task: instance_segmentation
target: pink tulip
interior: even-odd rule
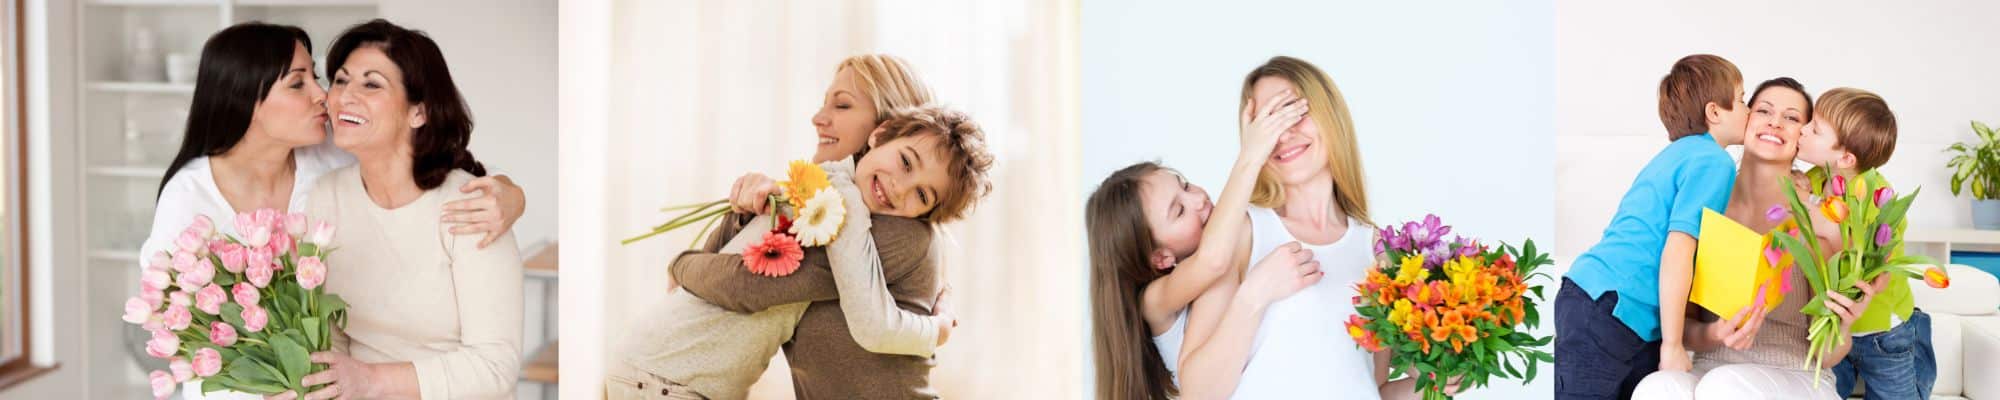
[[[267,266],[273,263],[274,255],[269,247],[249,247],[244,250],[246,265],[246,270],[250,267],[263,265]]]
[[[168,288],[172,285],[172,279],[166,270],[148,269],[142,272],[141,279],[141,285],[142,291],[150,291],[155,292],[162,291]]]
[[[205,261],[196,264],[178,275],[176,283],[184,290],[190,290],[200,288],[209,284],[215,276],[215,270],[212,264]]]
[[[314,224],[307,237],[307,242],[323,246],[330,243],[336,231],[335,226],[324,220],[322,220]]]
[[[210,333],[211,343],[223,347],[231,346],[237,342],[238,335],[233,326],[226,322],[218,321],[212,324]]]
[[[149,383],[153,394],[157,400],[164,400],[173,394],[176,384],[172,375],[165,371],[154,370],[149,375]]]
[[[146,302],[147,306],[152,309],[158,309],[164,304],[165,292],[159,289],[149,289],[143,288],[137,297]]]
[[[190,229],[194,230],[202,237],[209,237],[214,235],[215,229],[212,219],[205,215],[197,214],[194,220],[190,225]]]
[[[181,357],[173,357],[169,364],[169,370],[175,382],[185,382],[194,377],[193,366],[189,361]]]
[[[183,307],[192,306],[192,298],[190,294],[184,291],[174,291],[169,296],[170,301],[168,302],[172,305],[178,305]]]
[[[162,251],[153,254],[145,265],[145,269],[150,270],[156,269],[163,271],[170,269],[173,264],[173,258],[171,252],[167,251]]]
[[[258,288],[266,287],[271,281],[275,272],[272,266],[268,263],[262,264],[252,264],[246,267],[246,278],[252,285]]]
[[[173,253],[171,266],[173,271],[183,273],[185,273],[195,267],[200,260],[195,254],[190,251],[182,250],[178,250]]]
[[[265,246],[270,238],[270,235],[276,227],[277,217],[275,210],[269,209],[261,209],[250,213],[239,213],[235,221],[240,241],[245,245],[253,248]]]
[[[155,313],[147,317],[146,321],[141,325],[142,329],[149,332],[166,329],[159,313]]]
[[[1885,207],[1888,202],[1894,198],[1896,192],[1891,188],[1886,186],[1876,190],[1874,194],[1874,202],[1877,208]]]
[[[134,324],[143,324],[152,313],[155,308],[142,298],[135,296],[127,300],[124,309],[123,321]]]
[[[241,314],[244,321],[244,329],[250,332],[261,332],[265,327],[268,322],[268,314],[262,307],[245,306]]]
[[[218,257],[221,261],[223,268],[230,273],[241,273],[247,262],[246,258],[247,254],[245,250],[242,246],[232,243],[227,243],[212,250]]]
[[[260,293],[254,285],[234,285],[232,289],[235,302],[245,307],[256,306],[260,299]]]
[[[274,254],[289,254],[293,252],[294,248],[293,236],[283,232],[279,232],[272,235],[269,245],[272,249]]]
[[[151,330],[152,338],[147,343],[146,348],[148,355],[157,358],[166,359],[172,357],[177,352],[180,345],[180,341],[178,337],[170,331],[163,329]]]
[[[1828,180],[1828,185],[1826,191],[1830,197],[1839,197],[1844,196],[1847,184],[1845,177],[1835,174],[1832,178]]]
[[[187,328],[192,322],[192,315],[186,306],[178,305],[170,305],[162,315],[163,321],[167,328],[177,331]]]
[[[326,278],[327,268],[321,261],[319,257],[303,257],[297,261],[297,280],[301,287],[308,290],[314,289],[320,286]]]
[[[183,251],[195,254],[199,254],[205,250],[206,237],[200,235],[200,232],[191,227],[186,229],[175,239],[176,249],[179,251]]]
[[[285,216],[283,226],[284,230],[289,236],[296,237],[302,236],[308,227],[308,219],[305,213],[292,213]]]
[[[219,315],[221,305],[228,301],[228,293],[221,286],[211,283],[195,293],[195,300],[196,308],[207,314],[214,315]]]
[[[222,361],[221,356],[217,350],[213,348],[205,347],[194,352],[193,361],[193,365],[195,374],[202,377],[210,377],[220,372]]]

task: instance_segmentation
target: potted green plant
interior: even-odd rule
[[[1972,121],[1971,125],[1979,138],[1977,143],[1954,143],[1946,151],[1954,155],[1946,165],[1955,171],[1950,181],[1953,195],[1963,195],[1968,190],[1972,197],[1972,213],[1975,228],[1985,230],[2000,229],[2000,141],[1994,129],[1978,121]]]

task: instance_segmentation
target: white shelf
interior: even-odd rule
[[[376,6],[377,2],[373,0],[238,0],[235,5],[242,6],[291,7],[324,7],[328,6],[349,7],[369,7]]]
[[[85,3],[94,6],[141,6],[162,7],[217,6],[223,5],[222,0],[90,0]]]
[[[101,249],[94,249],[89,252],[89,258],[93,260],[110,261],[121,261],[133,263],[137,263],[141,261],[137,254],[139,250],[123,250]]]
[[[2000,246],[2000,231],[1957,228],[1958,229],[1913,229],[1905,232],[1905,242],[1988,245]]]
[[[163,82],[132,82],[110,81],[95,81],[87,83],[87,88],[92,91],[102,92],[125,93],[172,94],[182,94],[191,95],[194,89],[194,84],[179,84]]]
[[[86,168],[86,173],[91,176],[113,177],[120,178],[136,178],[157,179],[165,174],[165,167],[139,166],[94,166]]]

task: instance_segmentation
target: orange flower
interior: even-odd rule
[[[1924,280],[1927,285],[1936,288],[1948,288],[1950,284],[1950,278],[1942,267],[1932,266],[1924,271]]]
[[[1462,352],[1465,342],[1469,340],[1476,340],[1476,330],[1467,324],[1465,315],[1457,309],[1445,312],[1440,323],[1430,333],[1430,338],[1434,341],[1448,341],[1452,344],[1454,353]]]
[[[1822,202],[1821,209],[1822,213],[1834,223],[1837,224],[1843,223],[1849,214],[1849,210],[1844,201],[1837,197],[1829,197]]]
[[[1504,321],[1506,325],[1512,325],[1520,323],[1525,317],[1523,307],[1524,303],[1521,298],[1516,297],[1506,300],[1503,304],[1503,309],[1508,316],[1508,320]]]
[[[1378,352],[1383,350],[1380,344],[1380,340],[1376,337],[1374,332],[1365,328],[1365,324],[1369,322],[1358,315],[1350,315],[1349,319],[1345,324],[1348,332],[1360,346],[1371,352]]]
[[[788,200],[794,209],[803,209],[806,201],[810,199],[822,189],[830,187],[829,179],[825,171],[817,165],[803,160],[794,160],[789,165],[787,181],[781,185]]]

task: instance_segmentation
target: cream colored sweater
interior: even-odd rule
[[[513,399],[522,349],[523,315],[522,264],[511,232],[480,250],[477,235],[451,235],[439,217],[446,202],[476,195],[455,190],[475,177],[462,171],[453,171],[443,184],[409,204],[393,209],[380,208],[367,196],[357,167],[347,167],[330,173],[316,183],[306,209],[312,218],[329,220],[337,227],[333,252],[328,258],[326,288],[349,304],[348,326],[336,334],[335,347],[364,362],[408,361],[414,365],[423,399]]]

